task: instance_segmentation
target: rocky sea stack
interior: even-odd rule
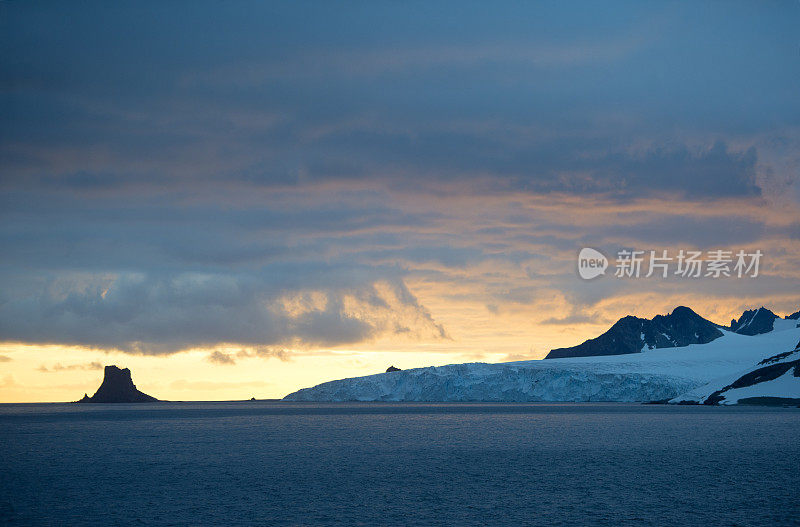
[[[121,369],[116,366],[113,365],[105,367],[104,374],[104,378],[102,383],[94,395],[90,398],[86,393],[79,403],[128,403],[157,402],[157,399],[138,390],[132,381],[131,373],[128,368]]]

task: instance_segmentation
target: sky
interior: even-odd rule
[[[474,2],[0,2],[0,402],[75,400],[98,387],[106,363],[130,368],[138,388],[164,400],[270,399],[328,380],[377,373],[391,365],[406,368],[474,361],[494,362],[542,358],[552,348],[579,344],[628,314],[650,317],[684,304],[720,325],[762,304],[783,315],[800,310],[800,13],[799,2],[509,2],[498,5]],[[614,277],[618,251],[762,251],[757,277]],[[612,260],[606,275],[584,281],[577,272],[578,251],[595,247]]]

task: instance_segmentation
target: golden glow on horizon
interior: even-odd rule
[[[238,346],[214,348],[234,356],[235,364],[217,364],[208,360],[212,350],[191,350],[163,356],[139,355],[111,352],[77,346],[0,344],[0,356],[10,359],[0,363],[0,402],[60,402],[77,400],[85,393],[93,394],[104,376],[100,366],[112,364],[132,369],[134,382],[140,390],[165,400],[230,400],[279,398],[297,389],[336,379],[383,372],[391,364],[403,369],[465,362],[499,362],[542,358],[551,348],[573,345],[595,336],[609,327],[609,322],[593,324],[535,324],[542,314],[521,306],[501,309],[494,314],[483,305],[473,304],[447,306],[424,291],[416,291],[421,300],[436,313],[447,313],[438,319],[452,330],[453,338],[413,342],[384,337],[373,342],[346,347],[310,350],[290,350],[283,356],[266,357],[247,352],[249,348]],[[629,311],[620,311],[621,306],[639,306],[638,315],[650,317],[670,310],[675,306],[644,308],[657,300],[649,294],[636,298],[620,298],[608,303],[599,319],[614,320]],[[698,297],[680,303],[692,306],[702,315],[718,323],[724,323],[740,313],[727,311],[716,304],[701,304]],[[568,311],[551,311],[567,317]]]
[[[565,195],[528,195],[496,196],[394,196],[392,201],[412,215],[434,210],[441,214],[424,226],[384,228],[382,232],[414,232],[414,241],[431,240],[458,249],[481,249],[485,257],[452,266],[436,260],[403,260],[401,255],[381,262],[406,268],[405,284],[431,319],[400,301],[392,284],[375,283],[375,290],[387,306],[377,309],[358,297],[345,297],[347,311],[385,331],[369,342],[337,347],[290,346],[266,353],[237,345],[154,356],[109,352],[77,346],[0,344],[0,402],[75,401],[86,392],[93,393],[103,376],[93,363],[131,368],[135,382],[142,391],[166,400],[220,400],[281,397],[295,390],[329,380],[383,372],[391,363],[401,369],[473,361],[493,362],[542,358],[551,348],[574,345],[603,332],[619,317],[630,314],[648,318],[685,304],[712,321],[726,324],[745,309],[765,305],[777,311],[797,309],[798,291],[781,286],[779,294],[764,294],[760,283],[797,283],[800,278],[800,243],[788,243],[784,229],[800,223],[800,209],[775,203],[765,207],[762,199],[716,201],[711,203],[642,199],[622,203],[596,198],[576,198]],[[663,283],[642,278],[633,288],[606,291],[589,303],[569,297],[588,285],[571,274],[584,229],[604,225],[604,243],[650,249],[622,229],[648,218],[702,217],[729,218],[733,209],[738,217],[757,218],[778,234],[764,235],[740,248],[760,248],[766,254],[760,278],[749,281],[718,281],[704,291],[698,282]],[[281,308],[294,315],[325,308],[329,299],[316,290],[285,295]],[[510,250],[545,255],[549,258],[512,261],[506,256]],[[208,360],[214,350],[226,353],[236,364],[220,364]],[[404,332],[392,331],[392,325],[399,322],[413,330]],[[515,213],[524,211],[523,219],[508,220],[511,205]],[[558,245],[543,242],[542,235],[563,241]],[[687,245],[659,245],[673,252]],[[446,330],[445,337],[436,332],[437,324]]]

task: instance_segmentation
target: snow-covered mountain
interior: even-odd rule
[[[756,367],[759,362],[780,352],[793,349],[800,338],[800,329],[793,320],[776,319],[773,331],[753,336],[739,334],[720,328],[722,335],[710,342],[679,347],[644,350],[639,353],[526,361],[494,364],[472,363],[412,369],[328,382],[287,395],[284,399],[295,401],[476,401],[499,402],[552,401],[615,401],[624,402],[668,400],[701,388],[723,387]]]
[[[667,315],[657,315],[652,320],[631,316],[622,317],[607,331],[598,337],[588,340],[577,346],[551,350],[545,359],[639,353],[649,349],[681,347],[693,344],[705,344],[723,336],[718,325],[705,319],[687,307],[679,306]]]
[[[762,360],[747,371],[723,377],[675,398],[671,402],[680,404],[691,403],[700,403],[708,405],[755,404],[785,404],[800,405],[800,341],[793,350],[782,352]]]
[[[756,310],[746,310],[739,319],[735,319],[731,320],[730,329],[737,333],[745,335],[754,335],[767,333],[773,330],[776,326],[780,328],[791,327],[798,327],[797,321],[800,317],[800,310],[794,313],[786,316],[782,319],[772,311],[762,306]]]
[[[777,315],[763,306],[757,310],[746,310],[739,319],[733,319],[730,326],[731,330],[737,333],[745,335],[755,335],[769,332],[773,330],[775,320],[781,319]]]

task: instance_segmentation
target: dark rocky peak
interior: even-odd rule
[[[391,366],[386,370],[386,373],[400,371],[402,371],[402,369],[393,366],[393,365],[389,365]]]
[[[113,365],[104,367],[104,378],[100,386],[94,395],[89,398],[87,393],[79,402],[104,403],[126,403],[155,402],[157,399],[138,390],[133,383],[131,373],[128,368],[121,369]]]
[[[670,315],[658,315],[652,319],[651,329],[656,333],[652,341],[647,339],[648,347],[680,347],[698,343],[707,343],[723,335],[717,325],[705,319],[689,308],[684,306],[678,306]],[[666,338],[668,342],[660,341],[660,337]]]
[[[757,310],[746,310],[738,320],[734,319],[731,322],[731,330],[739,334],[751,336],[771,332],[774,328],[774,323],[775,319],[780,318],[776,314],[762,306]]]
[[[619,319],[608,331],[596,338],[588,340],[576,347],[553,349],[546,358],[560,358],[625,354],[638,353],[648,349],[676,347],[707,343],[723,335],[718,326],[700,316],[688,307],[680,306],[667,315],[658,315],[651,320],[630,316]]]
[[[673,311],[673,312],[667,315],[656,315],[653,320],[662,320],[685,321],[704,321],[708,322],[690,308],[685,306],[678,306]]]
[[[800,310],[798,310],[798,311],[790,315],[788,315],[784,318],[787,320],[799,320],[800,318]]]

